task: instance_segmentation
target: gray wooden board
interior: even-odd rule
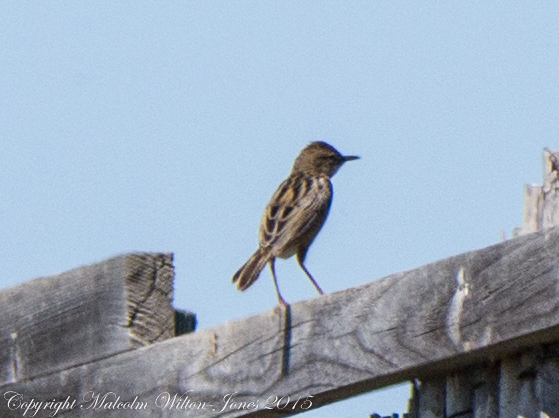
[[[62,370],[174,336],[175,313],[172,307],[172,295],[173,277],[172,255],[139,253],[121,256],[96,264],[76,269],[59,275],[33,280],[16,287],[0,291],[0,384],[10,383]]]
[[[501,358],[531,345],[559,340],[559,229],[553,228],[394,275],[365,285],[295,304],[286,309],[279,307],[259,315],[179,337],[25,382],[2,386],[2,392],[14,391],[23,395],[25,400],[76,399],[78,405],[64,416],[93,416],[91,411],[78,408],[93,405],[83,400],[90,390],[101,397],[112,391],[123,402],[146,402],[147,410],[103,409],[102,416],[127,417],[156,416],[168,417],[245,416],[248,411],[228,408],[221,412],[228,394],[247,408],[258,401],[258,409],[249,411],[252,416],[278,416],[278,411],[264,409],[268,402],[288,395],[292,404],[279,413],[300,412],[307,395],[313,406],[319,406],[392,384],[415,378],[427,381],[469,365]],[[184,400],[173,409],[159,409],[165,392]],[[11,411],[0,401],[2,416],[20,416],[20,411]],[[188,409],[188,405],[205,407],[201,409]]]
[[[500,363],[494,363],[487,365],[481,366],[474,370],[473,376],[474,384],[474,418],[494,418],[499,416],[499,396],[500,388],[499,384],[500,376]]]
[[[559,344],[553,344],[545,349],[542,360],[542,364],[539,366],[538,373],[536,380],[536,386],[541,403],[540,406],[542,411],[544,411],[548,416],[553,417],[559,416]]]
[[[451,417],[472,418],[474,409],[473,405],[474,395],[471,373],[460,371],[460,372],[451,374],[447,376],[445,397],[446,405],[445,411],[447,417]]]
[[[516,417],[519,413],[522,407],[521,398],[522,381],[518,379],[520,372],[520,355],[516,355],[514,356],[508,356],[501,361],[501,372],[499,386],[500,390],[499,395],[499,417]]]
[[[445,418],[445,382],[444,378],[438,378],[436,379],[428,380],[421,382],[421,393],[419,399],[419,417],[424,418]]]

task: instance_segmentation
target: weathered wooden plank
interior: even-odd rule
[[[446,379],[446,400],[446,418],[453,418],[458,417],[463,418],[473,418],[473,386],[471,372],[469,373],[462,370],[461,371],[448,375]]]
[[[2,393],[11,390],[37,400],[75,398],[78,405],[92,406],[82,398],[89,390],[102,395],[112,391],[123,401],[146,402],[148,411],[103,410],[103,416],[133,417],[150,416],[155,413],[168,417],[245,416],[248,411],[225,407],[228,395],[247,409],[259,405],[253,416],[278,416],[278,412],[264,409],[275,400],[292,401],[281,413],[301,412],[304,407],[319,406],[388,385],[415,378],[425,381],[470,365],[509,355],[525,347],[559,340],[559,229],[554,228],[437,262],[411,271],[399,273],[363,286],[328,295],[200,332],[190,334],[21,383],[2,386]],[[189,402],[206,402],[203,409],[160,409],[165,401],[161,393],[182,396],[183,406]],[[5,404],[0,404],[1,416],[19,416],[21,411],[10,411]],[[80,416],[78,408],[65,416]]]
[[[171,305],[174,273],[171,254],[152,254],[141,253],[121,256],[96,264],[80,268],[55,276],[37,279],[0,292],[0,383],[4,384],[24,380],[92,361],[174,336],[175,313]]]
[[[508,417],[514,418],[520,416],[527,418],[539,418],[542,404],[540,394],[537,387],[536,378],[538,374],[538,366],[540,359],[537,345],[520,354],[509,356],[503,359],[501,363],[500,394],[499,417],[507,418]]]
[[[499,417],[499,398],[500,364],[497,363],[486,366],[481,366],[476,369],[473,374],[474,396],[474,418],[494,418]]]
[[[517,413],[526,417],[527,418],[535,417],[539,418],[541,399],[538,393],[536,386],[537,369],[541,359],[540,350],[538,346],[532,347],[527,351],[523,352],[520,358],[518,374],[516,377],[520,382],[520,390],[518,394],[520,407]]]
[[[501,365],[499,406],[499,417],[507,418],[510,417],[516,417],[520,411],[520,396],[521,383],[518,378],[518,372],[520,361],[520,354],[507,357],[501,361]]]
[[[549,417],[559,417],[559,344],[544,345],[542,355],[537,365],[536,372],[535,389],[538,397],[540,410]]]
[[[433,379],[422,381],[420,386],[419,405],[419,416],[423,418],[446,418],[445,409],[445,379],[441,377]]]

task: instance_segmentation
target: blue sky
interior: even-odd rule
[[[456,254],[492,245],[522,222],[523,184],[541,181],[542,147],[559,148],[559,3],[534,1],[410,2],[389,1],[267,2],[32,2],[20,1],[0,3],[0,217],[1,287],[6,287],[131,251],[171,251],[176,255],[175,306],[197,312],[200,329],[272,309],[277,301],[268,271],[245,293],[237,292],[229,279],[256,249],[258,224],[267,201],[290,170],[295,155],[310,141],[326,140],[343,153],[360,155],[362,160],[345,165],[333,179],[335,196],[329,219],[308,254],[307,266],[326,292],[335,292]],[[310,417],[364,416],[373,412],[404,412],[409,390],[405,387],[380,391],[304,415]],[[292,259],[276,263],[283,296],[292,302],[317,296],[313,287]]]

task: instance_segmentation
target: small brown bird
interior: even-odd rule
[[[310,246],[326,220],[332,200],[333,191],[330,179],[345,162],[358,159],[358,156],[342,156],[333,146],[321,141],[313,142],[303,149],[295,161],[290,175],[278,188],[267,207],[261,222],[259,237],[259,248],[232,278],[232,282],[237,284],[239,290],[243,291],[256,281],[264,267],[269,262],[280,305],[287,305],[280,293],[275,272],[275,261],[277,257],[285,259],[296,254],[298,263],[321,295],[324,293],[304,264],[305,257]]]

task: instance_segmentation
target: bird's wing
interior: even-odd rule
[[[329,179],[325,177],[311,177],[303,175],[291,176],[282,183],[272,198],[265,211],[260,228],[260,243],[261,247],[281,252],[296,243],[302,241],[306,238],[310,238],[310,242],[318,232],[326,219],[332,198],[332,188]]]

